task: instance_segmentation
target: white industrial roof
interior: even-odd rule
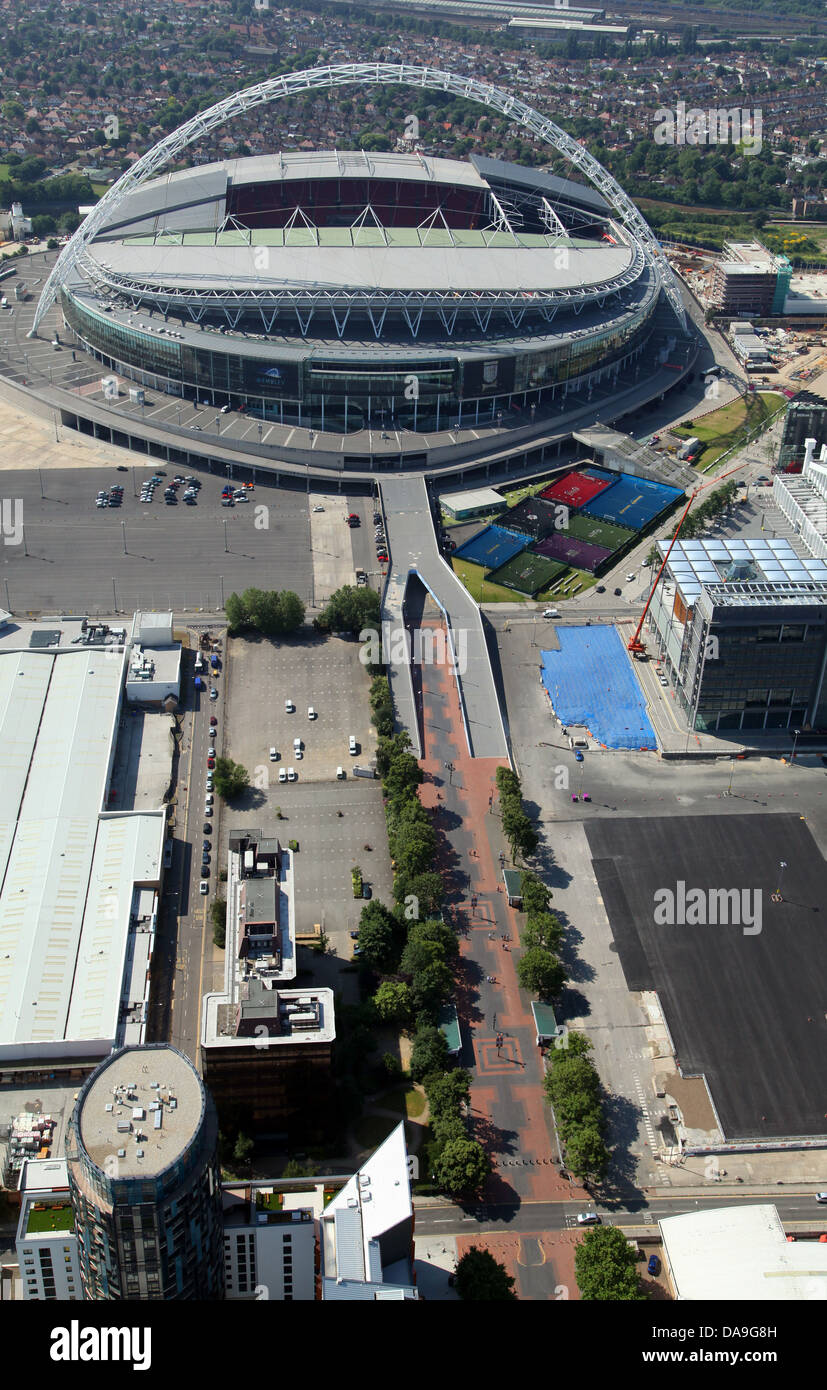
[[[337,1211],[349,1209],[355,1200],[360,1206],[365,1270],[369,1268],[369,1244],[411,1216],[412,1209],[404,1126],[401,1122],[329,1204],[325,1210],[325,1216],[335,1215]]]
[[[814,1241],[788,1242],[775,1206],[768,1204],[717,1208],[662,1219],[659,1224],[677,1299],[708,1301],[740,1301],[821,1300],[827,1298],[827,1244]]]
[[[102,815],[117,724],[124,663],[123,649],[88,648],[80,651],[0,651],[0,814],[0,1057],[11,1057],[36,1045],[67,1054],[73,1045],[115,1039],[134,882],[158,880],[164,813]]]
[[[494,489],[489,487],[472,490],[440,494],[440,502],[444,506],[460,510],[497,505],[504,502],[503,496]]]

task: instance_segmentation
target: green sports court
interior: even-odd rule
[[[612,552],[621,548],[634,538],[636,533],[626,528],[594,518],[584,513],[571,515],[566,530],[571,537],[602,547]]]
[[[497,569],[486,574],[487,580],[527,595],[532,596],[546,587],[569,567],[543,557],[526,551],[509,560]]]

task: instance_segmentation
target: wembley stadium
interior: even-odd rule
[[[495,88],[431,70],[370,63],[290,75],[238,93],[160,142],[106,194],[59,256],[41,296],[32,330],[55,302],[73,342],[112,372],[155,392],[256,418],[276,433],[283,460],[308,437],[292,439],[290,430],[310,434],[314,467],[341,466],[347,453],[370,469],[396,441],[398,460],[428,465],[427,448],[461,431],[518,432],[521,438],[596,391],[652,376],[677,340],[689,341],[682,301],[662,252],[644,220],[600,164],[552,123]],[[284,95],[299,82],[299,90],[348,82],[397,82],[461,90],[461,94],[506,112],[564,154],[591,184],[472,154],[468,162],[430,157],[415,149],[393,153],[322,151],[258,156],[161,173],[198,135],[261,101]]]

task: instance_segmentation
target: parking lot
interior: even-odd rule
[[[120,470],[113,466],[97,469],[54,469],[40,475],[34,470],[2,472],[2,495],[14,502],[12,517],[21,519],[19,531],[5,526],[0,551],[1,604],[15,611],[107,613],[144,608],[211,610],[222,607],[227,594],[252,586],[293,589],[306,604],[313,599],[312,558],[307,497],[259,482],[246,504],[222,507],[223,478],[201,472],[202,487],[194,507],[180,501],[168,506],[162,496],[175,471],[149,462]],[[125,487],[121,506],[98,509],[95,495],[115,484]],[[141,501],[143,482],[157,472],[164,475],[151,501]]]
[[[297,840],[295,904],[297,931],[309,930],[319,922],[329,939],[329,955],[324,959],[302,952],[299,966],[312,965],[315,980],[339,989],[338,971],[351,960],[354,944],[348,933],[356,928],[364,901],[352,898],[351,868],[358,864],[373,895],[391,903],[392,881],[380,781],[353,777],[353,765],[367,765],[375,758],[376,738],[369,721],[369,677],[359,658],[358,642],[309,634],[305,638],[283,642],[235,638],[228,643],[223,752],[249,769],[252,787],[241,803],[221,808],[221,846],[234,825],[258,826],[283,841]],[[296,781],[279,782],[279,772],[293,766]],[[295,757],[293,741],[297,736],[303,743],[301,760]],[[349,734],[356,737],[358,755],[348,754]],[[317,719],[307,719],[309,704],[317,711]],[[270,747],[277,749],[278,761],[270,762]],[[292,701],[293,712],[285,711],[285,699]],[[339,766],[346,776],[337,780]]]
[[[354,765],[367,765],[375,758],[376,738],[370,722],[368,673],[359,659],[360,643],[350,640],[318,637],[308,631],[307,637],[283,643],[267,640],[232,639],[230,646],[231,677],[226,735],[228,754],[248,768],[255,786],[262,781],[288,797],[295,784],[279,784],[279,769],[293,766],[298,782],[328,782],[336,791],[336,771],[340,765],[350,781]],[[348,754],[349,735],[356,736],[357,756]],[[294,756],[294,741],[298,737],[302,743],[302,758]],[[277,761],[270,762],[270,747],[277,749]],[[307,718],[309,705],[316,711],[316,719]],[[284,709],[287,698],[293,705],[292,713]]]

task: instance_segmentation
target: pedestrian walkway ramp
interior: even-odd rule
[[[457,684],[468,750],[472,757],[509,758],[507,741],[480,610],[438,549],[425,479],[381,479],[381,494],[391,558],[391,572],[382,600],[382,621],[399,627],[405,620],[405,593],[410,575],[417,575],[442,612],[456,661],[453,671]],[[415,703],[409,668],[395,670],[391,663],[389,675],[397,718],[411,733],[415,749],[420,745],[415,716]]]
[[[542,651],[542,680],[553,709],[563,725],[583,726],[597,743],[607,748],[626,749],[657,749],[655,733],[647,714],[645,701],[637,683],[622,640],[615,627],[585,626],[576,627],[557,627],[556,632],[561,647],[558,651]]]

